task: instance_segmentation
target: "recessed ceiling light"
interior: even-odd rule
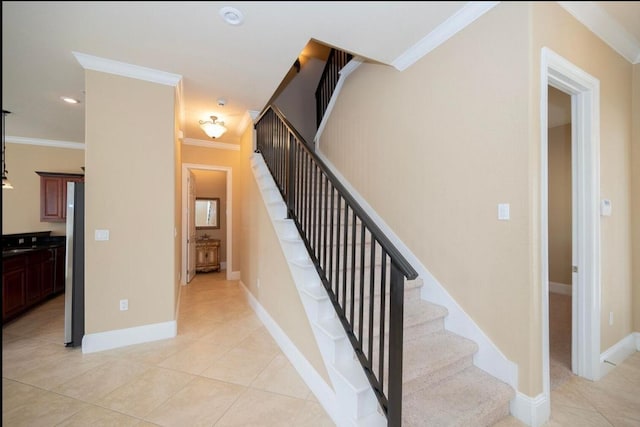
[[[220,15],[224,20],[226,22],[231,25],[239,25],[243,23],[244,19],[242,12],[235,8],[231,7],[224,7],[219,10]]]
[[[65,102],[71,104],[78,104],[80,101],[76,99],[69,97],[63,96],[59,97]]]

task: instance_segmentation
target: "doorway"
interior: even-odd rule
[[[548,163],[549,159],[548,122],[548,86],[555,88],[571,97],[571,139],[572,221],[571,252],[572,264],[571,279],[572,301],[571,326],[572,332],[571,359],[572,371],[579,376],[596,381],[600,376],[600,242],[599,191],[599,81],[548,48],[543,48],[541,58],[541,102],[540,106],[541,134],[540,193],[541,288],[543,393],[545,398],[545,409],[550,415],[549,278],[549,176]]]
[[[548,90],[548,212],[549,325],[550,377],[551,389],[554,389],[570,378],[574,369],[572,362],[574,330],[572,319],[572,272],[574,245],[572,197],[574,193],[572,174],[573,169],[571,119],[571,96],[549,85]]]
[[[190,206],[194,198],[192,193],[189,189],[191,180],[194,175],[206,176],[202,174],[223,175],[225,199],[220,211],[221,222],[224,226],[222,239],[223,243],[221,249],[224,253],[223,264],[227,280],[231,280],[235,276],[232,270],[233,266],[232,253],[232,231],[233,227],[232,214],[233,199],[232,188],[232,171],[230,167],[199,164],[188,164],[184,163],[182,167],[182,249],[181,285],[187,285],[190,278],[193,274],[189,270],[190,259],[192,261],[194,257],[194,253],[189,254],[189,248],[195,246],[188,244],[190,239],[193,244],[194,233],[190,233],[190,213],[193,213],[194,206]],[[196,176],[196,187],[198,181]]]

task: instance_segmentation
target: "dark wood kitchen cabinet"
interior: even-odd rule
[[[65,246],[59,247],[36,249],[23,253],[3,258],[2,307],[2,316],[3,322],[11,320],[36,305],[64,291],[65,271]]]
[[[66,204],[67,182],[84,182],[84,174],[78,174],[60,173],[36,171],[40,178],[40,218],[41,222],[66,222]]]
[[[26,285],[27,281],[25,256],[17,256],[3,260],[3,281],[2,296],[3,300],[2,305],[3,322],[7,319],[21,312],[27,304],[27,294]]]

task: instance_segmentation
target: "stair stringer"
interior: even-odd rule
[[[261,155],[253,154],[250,159],[253,173],[298,291],[332,384],[339,413],[334,419],[339,427],[354,427],[358,426],[377,427],[387,426],[387,421],[380,408],[376,397],[363,369],[359,363],[327,293],[292,220],[287,219],[286,205]],[[299,372],[304,380],[305,373]]]

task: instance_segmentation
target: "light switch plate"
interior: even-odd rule
[[[109,230],[95,230],[95,240],[98,241],[108,241],[109,239]]]
[[[507,203],[500,203],[502,204],[498,204],[498,219],[501,220],[509,220],[510,218],[510,205]]]

